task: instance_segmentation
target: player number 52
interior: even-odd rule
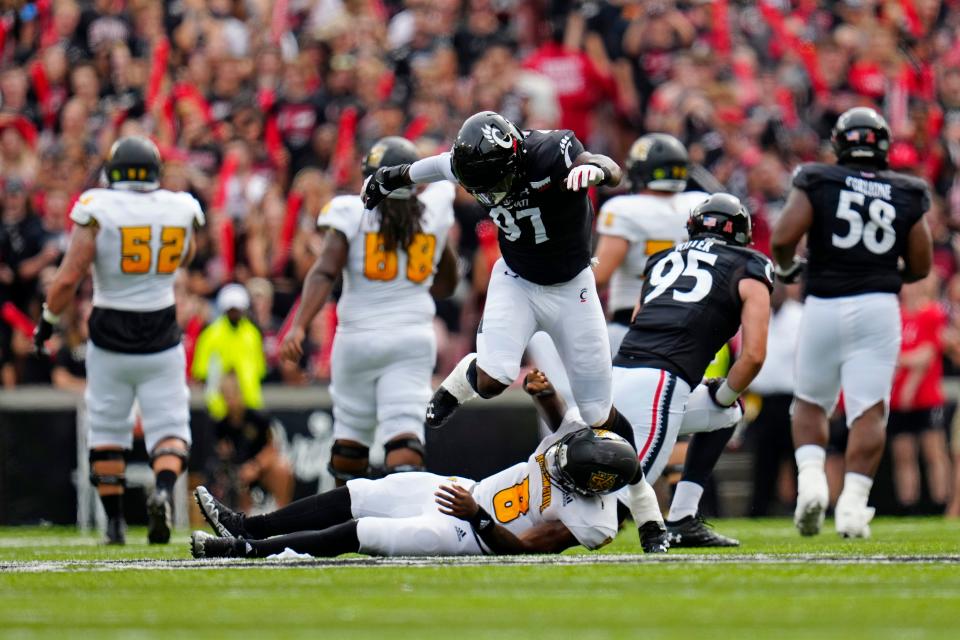
[[[125,274],[148,274],[153,266],[151,239],[153,230],[151,226],[120,227],[121,245],[121,272]],[[184,249],[186,234],[186,229],[182,227],[162,227],[160,235],[161,244],[157,252],[156,273],[161,274],[169,274],[174,272],[180,264]]]

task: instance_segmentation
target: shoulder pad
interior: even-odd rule
[[[759,252],[748,248],[746,257],[746,262],[744,272],[744,277],[754,279],[764,283],[771,292],[774,286],[774,266],[771,260]]]
[[[795,170],[792,177],[792,182],[793,186],[802,190],[806,190],[816,183],[832,177],[830,174],[838,168],[834,166],[821,163],[808,163],[798,166]]]

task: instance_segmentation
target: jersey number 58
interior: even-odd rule
[[[864,194],[843,189],[840,194],[836,217],[849,223],[849,229],[845,235],[832,234],[832,245],[841,249],[850,249],[860,242],[872,253],[882,255],[892,249],[896,241],[895,231],[892,224],[896,217],[896,209],[892,204],[880,199],[872,199],[867,209],[869,221],[865,224],[861,213],[851,205],[863,206],[865,201]]]

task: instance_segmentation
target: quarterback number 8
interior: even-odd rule
[[[149,226],[136,226],[119,228],[121,239],[121,272],[125,274],[139,275],[149,273],[153,265],[151,240],[153,228]],[[180,264],[184,249],[186,234],[186,229],[182,227],[161,227],[161,245],[157,251],[156,274],[172,274]]]
[[[701,262],[712,266],[716,263],[717,255],[697,250],[689,250],[686,255],[686,263],[683,255],[679,252],[673,252],[655,264],[649,277],[649,284],[652,288],[644,298],[643,303],[648,303],[662,294],[675,284],[682,275],[696,279],[694,285],[689,291],[682,291],[674,290],[672,296],[675,301],[689,303],[698,302],[708,296],[713,284],[713,279],[711,274],[708,270],[701,268]]]
[[[892,249],[896,241],[896,236],[892,224],[897,214],[893,205],[883,200],[873,198],[867,209],[869,221],[864,224],[862,214],[850,206],[854,204],[862,206],[866,200],[864,194],[846,190],[841,190],[836,216],[849,224],[847,235],[841,236],[835,233],[832,236],[832,245],[842,249],[852,248],[862,240],[863,244],[870,252],[880,255]]]

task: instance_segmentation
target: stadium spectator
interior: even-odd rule
[[[223,377],[229,374],[235,375],[245,406],[252,409],[263,409],[261,382],[266,373],[262,336],[259,329],[246,315],[250,306],[250,296],[242,284],[228,284],[217,295],[217,307],[222,315],[202,331],[197,340],[191,370],[194,380],[206,382],[208,410],[212,419],[219,420],[227,414],[228,407],[220,388]]]

